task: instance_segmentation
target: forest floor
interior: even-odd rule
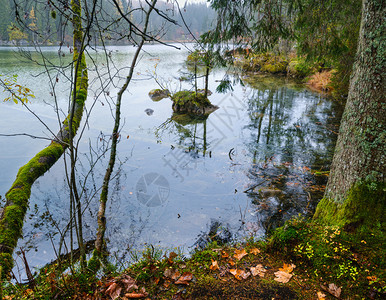
[[[150,247],[138,257],[136,262],[118,271],[117,266],[112,266],[98,274],[76,271],[59,272],[53,267],[42,270],[38,278],[29,285],[14,285],[3,283],[3,299],[164,299],[182,300],[187,299],[385,299],[386,294],[385,275],[385,239],[382,231],[357,234],[334,227],[326,227],[299,219],[293,219],[272,233],[270,237],[263,241],[255,241],[251,238],[243,243],[228,245],[219,245],[213,236],[212,242],[204,249],[197,250],[188,258],[174,252],[166,253],[156,247]]]

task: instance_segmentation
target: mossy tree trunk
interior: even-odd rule
[[[342,120],[338,139],[331,168],[330,176],[327,186],[324,199],[318,204],[314,218],[325,223],[333,225],[355,225],[354,228],[375,227],[383,228],[385,209],[385,178],[386,130],[385,125],[386,121],[385,82],[386,57],[385,32],[385,0],[363,0],[362,17],[357,56],[351,80],[349,94]]]
[[[18,240],[21,236],[24,218],[28,207],[32,184],[41,176],[52,167],[68,147],[80,124],[83,112],[84,104],[87,97],[88,81],[87,69],[84,51],[84,44],[83,33],[81,23],[81,8],[79,0],[71,1],[74,23],[74,37],[73,35],[74,49],[73,57],[74,65],[75,81],[72,93],[72,103],[70,112],[58,134],[56,139],[51,142],[51,144],[37,154],[25,165],[19,169],[16,179],[10,189],[6,194],[6,202],[4,207],[0,216],[0,265],[2,268],[2,275],[5,276],[9,273],[13,265],[13,252]]]

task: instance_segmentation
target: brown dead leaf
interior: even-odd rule
[[[229,254],[227,252],[223,251],[221,253],[222,258],[228,258],[229,256]]]
[[[235,264],[235,262],[231,259],[229,259],[228,263],[232,266],[236,265]]]
[[[210,270],[214,271],[219,269],[219,266],[217,261],[214,261],[212,258],[212,263],[210,267]]]
[[[189,272],[184,272],[180,278],[175,282],[175,284],[179,284],[188,285],[189,283],[193,278],[193,274]]]
[[[245,249],[240,250],[236,249],[235,252],[234,257],[238,260],[240,260],[245,256],[249,254],[245,251]]]
[[[341,292],[341,288],[336,286],[334,283],[330,283],[332,284],[329,284],[327,291],[331,294],[338,298],[340,297]]]
[[[283,271],[278,271],[274,273],[275,275],[275,276],[274,280],[278,282],[285,283],[286,283],[290,280],[293,275]]]
[[[136,299],[143,298],[147,296],[147,292],[146,294],[144,293],[127,293],[126,292],[125,297],[131,299]]]
[[[169,269],[165,269],[164,273],[163,274],[165,277],[170,278],[171,278],[171,277],[175,271],[176,270],[174,270],[170,268]]]
[[[319,291],[318,293],[317,291],[317,296],[319,300],[325,300],[326,295]]]
[[[168,260],[169,264],[173,264],[175,262],[173,261],[176,256],[177,258],[177,254],[175,252],[171,252],[169,255],[169,256]]]
[[[266,269],[262,266],[264,265],[259,264],[257,265],[255,266],[257,267],[251,267],[250,269],[253,276],[255,276],[259,275],[260,277],[264,277],[265,275]]]
[[[122,290],[122,286],[121,288],[117,283],[113,282],[113,284],[112,282],[108,288],[105,293],[110,296],[113,300],[119,297]]]
[[[120,281],[124,286],[126,292],[130,291],[132,289],[138,289],[138,286],[136,285],[136,281],[128,275],[126,274],[125,273],[122,277],[122,279]]]
[[[251,274],[250,272],[246,272],[242,270],[236,269],[230,269],[229,272],[233,275],[234,275],[237,280],[247,279]]]
[[[297,265],[292,264],[288,264],[284,263],[282,268],[279,268],[279,270],[287,273],[291,273],[296,266]]]
[[[260,252],[261,251],[257,248],[254,248],[250,250],[250,254],[251,253],[255,255],[259,254]]]

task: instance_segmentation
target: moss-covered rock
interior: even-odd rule
[[[172,108],[175,113],[191,114],[199,116],[209,115],[209,114],[218,109],[218,106],[212,105],[208,98],[202,93],[197,93],[190,91],[183,90],[176,93],[170,98],[173,102]]]
[[[154,89],[150,91],[149,94],[150,99],[156,102],[157,102],[161,100],[170,96],[170,91],[168,89],[162,90],[164,89]]]

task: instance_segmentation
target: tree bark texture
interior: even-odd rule
[[[315,215],[315,219],[346,219],[344,223],[350,222],[354,220],[364,222],[358,219],[358,214],[365,218],[371,218],[376,215],[381,215],[385,207],[385,181],[386,129],[385,72],[386,68],[385,21],[385,0],[364,0],[363,2],[360,34],[356,60],[354,66],[346,107],[342,119],[338,138],[324,199],[319,204]],[[362,210],[367,210],[371,214],[366,217]]]

